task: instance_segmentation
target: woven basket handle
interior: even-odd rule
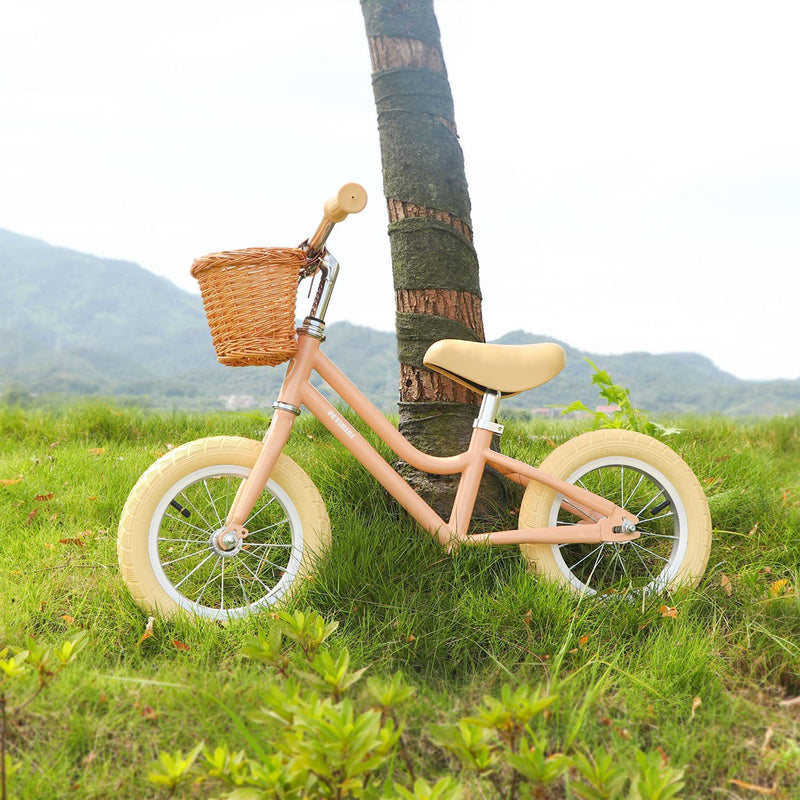
[[[358,213],[367,205],[367,195],[365,189],[357,183],[348,183],[341,187],[336,196],[325,201],[323,218],[314,234],[308,241],[308,252],[313,253],[321,250],[334,225],[344,220],[349,214]]]

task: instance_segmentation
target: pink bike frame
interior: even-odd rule
[[[226,530],[235,530],[240,537],[248,535],[244,525],[258,497],[263,490],[286,443],[301,405],[306,407],[331,433],[380,483],[420,525],[448,549],[458,544],[587,543],[628,541],[639,537],[638,532],[627,533],[639,519],[609,501],[582,488],[557,479],[529,465],[494,451],[490,446],[495,430],[476,423],[468,450],[452,457],[437,457],[426,454],[411,445],[385,417],[320,350],[322,336],[301,328],[298,332],[298,350],[288,368],[262,450],[249,476],[241,485],[227,519]],[[481,479],[487,464],[522,486],[536,480],[563,495],[563,503],[582,519],[576,526],[509,530],[469,535],[468,531]],[[417,469],[433,474],[461,474],[449,522],[445,522],[395,471],[391,466],[308,380],[314,370],[399,457]]]

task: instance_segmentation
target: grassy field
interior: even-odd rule
[[[502,684],[540,684],[559,696],[547,723],[551,750],[578,751],[603,746],[620,755],[638,748],[658,751],[685,772],[684,798],[800,797],[800,705],[781,703],[800,694],[800,418],[740,422],[711,418],[678,420],[683,432],[668,441],[694,469],[707,493],[714,525],[714,542],[706,576],[699,588],[667,598],[674,615],[663,612],[664,597],[640,604],[579,600],[527,575],[517,548],[474,549],[447,556],[400,513],[362,468],[350,461],[320,425],[302,416],[293,434],[288,451],[309,473],[326,500],[334,531],[332,549],[313,579],[293,599],[291,608],[312,608],[340,624],[329,644],[349,649],[354,665],[380,677],[401,670],[417,690],[407,721],[406,744],[419,773],[429,778],[458,771],[458,764],[429,740],[430,725],[469,715],[484,694],[497,694]],[[114,542],[120,509],[139,474],[171,446],[203,436],[227,433],[261,439],[268,420],[257,415],[162,415],[110,408],[101,404],[48,412],[0,409],[0,647],[23,644],[28,635],[49,646],[86,631],[88,643],[75,663],[11,721],[7,735],[12,756],[25,762],[11,784],[11,798],[144,798],[168,796],[147,781],[147,769],[160,750],[191,749],[198,741],[247,749],[251,744],[235,720],[259,704],[271,673],[240,655],[244,642],[268,624],[265,614],[223,627],[189,621],[155,622],[152,636],[143,639],[146,618],[129,597],[118,572]],[[580,431],[575,423],[508,424],[502,449],[537,464],[558,441]],[[34,677],[9,684],[9,706],[29,695],[36,685]],[[493,797],[481,782],[465,779],[468,797]],[[210,787],[184,789],[186,797],[212,797]],[[569,787],[548,796],[570,797]]]

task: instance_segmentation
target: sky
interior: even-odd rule
[[[800,5],[794,0],[634,0],[563,0],[435,0],[471,197],[487,340],[520,328],[596,353],[691,351],[703,354],[726,372],[748,379],[800,378],[800,106],[798,102]],[[189,271],[193,258],[221,249],[296,245],[314,231],[324,200],[349,180],[364,184],[371,199],[365,212],[336,227],[328,245],[343,267],[328,317],[393,331],[394,304],[371,70],[360,6],[356,0],[143,0],[134,4],[94,0],[4,0],[0,33],[0,227],[92,254],[132,261],[196,293]]]

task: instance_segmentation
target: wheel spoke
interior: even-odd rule
[[[220,610],[224,610],[224,597],[225,599],[224,579],[225,565],[226,559],[222,558],[220,562],[221,575],[220,584]]]
[[[187,508],[188,506],[192,511],[208,529],[213,528],[203,513],[199,511],[192,499],[187,495],[185,490],[177,495],[185,502]]]
[[[219,561],[224,561],[221,557],[217,556],[218,561],[213,565],[208,577],[200,592],[195,601],[199,605],[201,604],[201,600],[203,595],[205,591],[212,579],[217,566],[218,566]]]
[[[254,572],[250,568],[244,560],[242,560],[241,563],[243,567],[247,570],[258,583],[266,589],[268,593],[273,589],[267,584]]]
[[[606,543],[601,543],[598,554],[589,576],[585,583],[585,584],[589,588],[595,571],[602,556]]]
[[[660,489],[658,493],[652,497],[650,501],[638,512],[637,512],[636,516],[639,517],[660,497],[664,495],[664,489]]]
[[[267,559],[265,554],[260,557],[252,553],[247,554],[254,558],[259,558],[259,562],[257,568],[256,566],[256,571],[260,573],[262,565],[266,563],[281,572],[285,572],[286,567],[281,566]]]
[[[640,530],[639,526],[637,526],[637,530],[642,534],[640,540],[645,537],[658,538],[671,540],[676,541],[680,538],[676,535],[672,534],[667,534],[657,533],[645,530]]]
[[[196,544],[202,540],[198,538],[191,539],[187,539],[175,538],[159,536],[157,541],[162,542],[181,543]]]
[[[598,521],[601,515],[588,509],[563,496],[561,504],[562,508],[568,507],[574,509],[574,515],[586,520]]]
[[[575,567],[576,567],[589,558],[596,552],[599,550],[601,550],[604,543],[600,543],[598,547],[593,550],[585,556],[578,561],[571,565],[567,565],[569,569],[574,571]],[[562,548],[565,547],[570,547],[570,544],[566,544],[558,546]]]
[[[238,564],[240,559],[234,557],[233,561],[234,571],[239,584],[244,602],[245,605],[250,605],[250,601],[244,584],[240,575],[239,570]]]
[[[650,579],[648,583],[654,581],[655,577],[646,561],[642,557],[642,556],[638,549],[632,548],[632,551],[637,557],[649,579]]]
[[[288,517],[281,520],[259,529],[255,531],[251,531],[249,535],[260,534],[275,529],[275,528],[288,522]]]
[[[183,519],[176,518],[169,514],[165,513],[164,517],[173,521],[178,522],[185,526],[198,531],[205,536],[209,534],[213,529],[212,527],[208,527],[205,529],[199,527]]]
[[[652,522],[656,520],[667,518],[674,516],[673,512],[672,511],[653,517],[646,518],[643,522],[648,523]]]
[[[248,554],[256,558],[262,557],[251,551],[254,548],[262,548],[263,556],[267,556],[267,551],[274,548],[289,550],[290,552],[286,564],[294,556],[300,557],[302,554],[302,548],[294,544],[253,543],[247,544],[242,548],[242,552],[249,551]]]
[[[630,575],[629,575],[625,565],[624,559],[622,557],[622,548],[617,547],[615,555],[618,560],[624,574],[628,581],[628,586],[630,587],[634,584]]]
[[[273,496],[269,501],[262,506],[249,517],[244,524],[244,527],[248,527],[251,522],[265,510],[271,506],[272,504],[276,502],[276,498]]]
[[[175,585],[174,583],[175,589],[179,589],[182,584],[189,578],[204,564],[211,558],[215,556],[212,550],[198,565],[197,565],[186,575]]]
[[[192,553],[183,555],[174,559],[167,561],[162,562],[162,568],[184,560],[198,556],[207,551],[209,548],[205,547],[200,550],[195,551]]]
[[[611,575],[611,584],[613,585],[616,572],[615,565],[616,559],[612,553],[610,558],[605,558],[605,567],[597,582],[601,586],[606,586],[605,579],[610,569],[612,570]]]
[[[250,548],[256,547],[269,548],[282,548],[293,549],[295,545],[289,544],[280,543],[262,542],[251,542],[246,538],[244,547],[245,549]]]
[[[659,554],[654,551],[644,547],[640,545],[635,541],[631,541],[626,544],[632,545],[635,550],[644,552],[651,556],[667,563],[669,562],[669,559]]]
[[[630,494],[627,503],[623,501],[622,507],[627,509],[627,504],[631,502],[635,496],[645,477],[642,473],[640,476],[634,488]]]
[[[223,522],[210,491],[206,480],[203,480],[203,485],[217,520],[219,527],[223,527]],[[229,479],[228,482],[229,485]]]

